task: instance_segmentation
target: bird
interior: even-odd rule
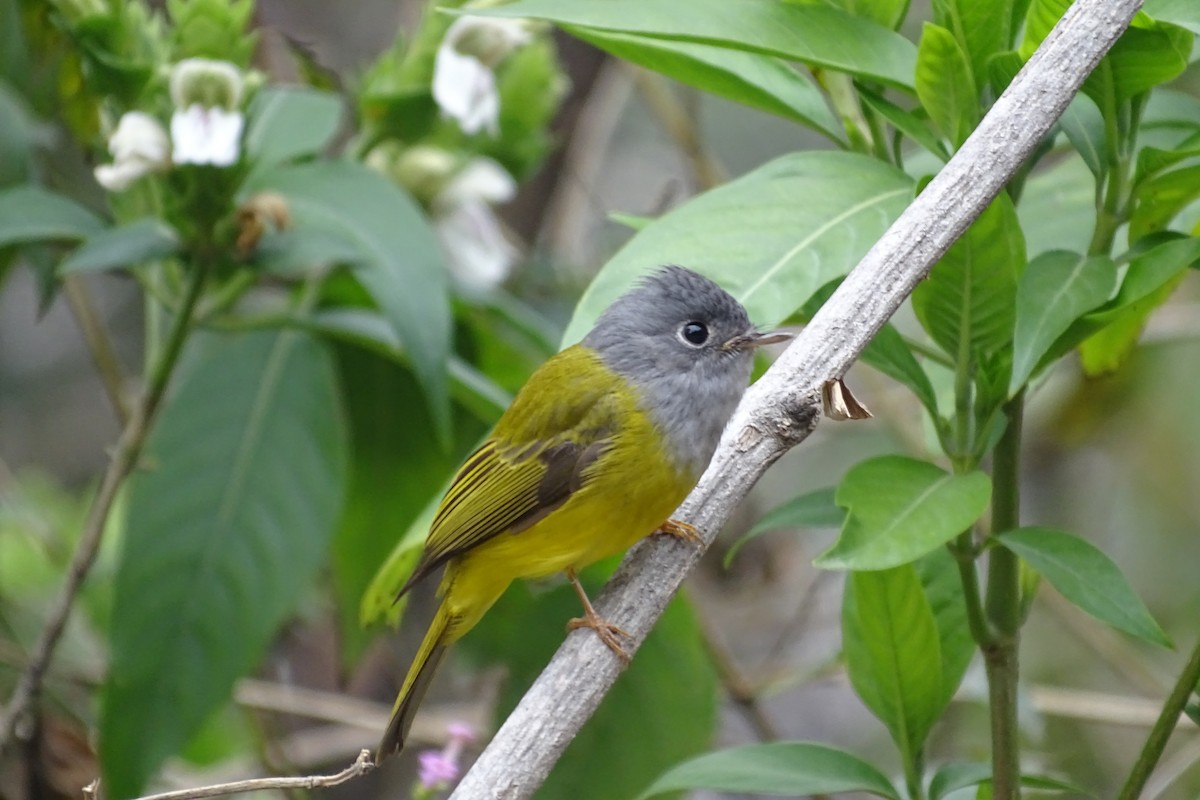
[[[655,270],[611,304],[581,341],[550,358],[530,376],[485,442],[459,467],[434,516],[421,556],[397,598],[444,565],[437,593],[439,605],[400,690],[376,756],[376,764],[402,750],[418,706],[449,646],[471,629],[515,579],[536,579],[564,573],[580,598],[584,616],[569,621],[568,629],[591,628],[618,657],[629,660],[621,640],[628,634],[596,612],[576,575],[585,565],[622,552],[654,531],[697,540],[695,527],[669,517],[696,484],[713,455],[724,428],[748,384],[755,348],[791,338],[789,333],[762,333],[752,324],[744,307],[714,281],[684,267],[672,265]]]

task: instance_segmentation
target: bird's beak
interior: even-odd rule
[[[722,345],[722,350],[729,351],[747,351],[757,347],[791,340],[794,335],[790,333],[781,331],[769,332],[760,332],[756,329],[752,328],[746,332],[732,338]]]

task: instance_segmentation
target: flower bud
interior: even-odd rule
[[[438,194],[460,164],[460,159],[450,152],[435,146],[422,145],[406,148],[394,143],[385,143],[373,149],[366,158],[366,163],[374,169],[387,175],[405,188],[423,204],[429,205]]]
[[[467,16],[457,19],[446,32],[446,41],[460,54],[473,57],[490,69],[494,69],[511,51],[531,41],[531,33],[523,20]]]

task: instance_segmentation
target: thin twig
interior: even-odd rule
[[[1144,800],[1155,800],[1161,796],[1186,773],[1200,763],[1200,738],[1196,738],[1163,760],[1150,781],[1148,781],[1143,793]]]
[[[137,463],[154,417],[163,397],[190,327],[192,315],[203,288],[208,267],[200,262],[193,270],[185,298],[160,357],[151,370],[146,389],[121,434],[87,516],[64,583],[55,599],[30,658],[0,719],[0,752],[22,726],[40,694],[43,678],[63,632],[75,599],[96,558],[110,510],[123,483]],[[24,738],[33,732],[29,726],[19,732]]]
[[[1198,640],[1171,692],[1164,702],[1161,712],[1152,728],[1124,786],[1118,796],[1118,800],[1137,800],[1162,755],[1168,740],[1177,727],[1184,708],[1200,684],[1200,640]]]
[[[362,749],[353,764],[336,774],[295,777],[285,777],[261,778],[167,792],[145,796],[138,800],[192,800],[258,791],[325,788],[336,786],[370,772],[374,767],[369,750]],[[97,782],[84,789],[85,797],[95,800],[100,787]]]
[[[1090,72],[1126,28],[1142,0],[1076,0],[959,151],[873,247],[764,376],[749,389],[730,422],[711,463],[695,489],[671,517],[692,523],[701,533],[700,547],[654,537],[634,547],[596,603],[598,611],[630,633],[625,649],[634,653],[683,581],[738,504],[771,465],[815,429],[822,385],[844,374],[880,328],[951,245],[980,214],[1039,145]],[[451,796],[457,800],[488,798],[519,800],[532,796],[617,678],[624,665],[595,637],[578,630],[570,635]]]
[[[708,189],[723,183],[728,179],[726,170],[704,144],[696,124],[678,98],[673,94],[667,81],[659,75],[639,67],[632,67],[635,85],[652,113],[668,135],[687,159],[699,188]]]
[[[127,380],[104,324],[97,313],[86,285],[78,275],[67,276],[63,283],[64,293],[70,307],[80,326],[84,338],[120,425],[128,425],[131,412],[125,394]]]
[[[743,674],[733,654],[723,641],[705,610],[698,603],[693,602],[694,615],[703,644],[730,699],[742,713],[760,740],[766,742],[777,741],[783,737],[778,729],[766,714],[760,703],[756,689]]]

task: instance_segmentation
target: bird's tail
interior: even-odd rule
[[[450,643],[450,630],[452,619],[447,603],[443,603],[436,613],[405,679],[394,706],[388,726],[380,743],[375,758],[376,766],[387,757],[402,750],[415,714]]]

